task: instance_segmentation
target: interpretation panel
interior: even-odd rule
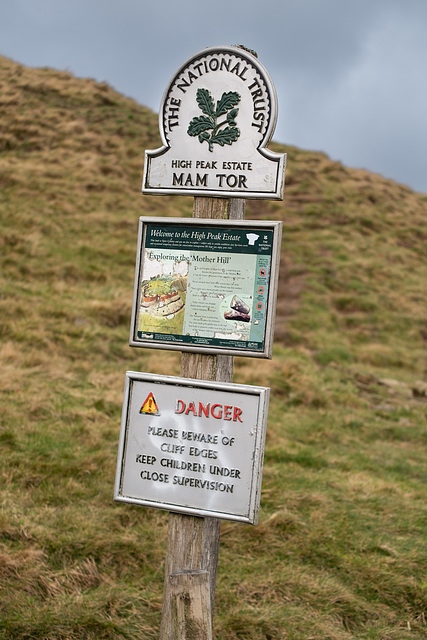
[[[224,221],[177,219],[166,221],[161,218],[141,218],[138,247],[130,341],[131,346],[137,346],[202,352],[271,357],[281,237],[281,222]]]

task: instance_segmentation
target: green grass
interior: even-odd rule
[[[158,638],[161,614],[168,513],[112,502],[125,370],[179,375],[179,355],[172,352],[129,348],[128,343],[139,215],[190,216],[192,198],[140,196],[144,150],[160,146],[157,116],[106,86],[51,70],[31,70],[0,57],[1,114],[0,165],[0,451],[2,456],[0,498],[0,640],[125,640]],[[271,394],[259,526],[223,522],[214,625],[216,638],[226,640],[420,640],[427,637],[427,527],[426,398],[425,394],[427,325],[425,311],[427,197],[368,172],[348,169],[319,153],[272,146],[289,153],[284,203],[249,200],[246,218],[283,219],[284,227],[273,361],[236,358],[234,381],[271,387]]]

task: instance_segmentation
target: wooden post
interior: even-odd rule
[[[212,640],[211,610],[209,588],[209,573],[204,570],[192,570],[172,573],[169,578],[171,591],[172,611],[174,631],[173,637],[180,640]]]
[[[212,639],[212,617],[213,613],[220,539],[220,519],[188,516],[170,512],[169,517],[167,554],[165,568],[165,576],[160,640],[189,640],[194,636],[182,635],[182,625],[174,624],[173,612],[176,607],[176,592],[171,576],[196,571],[206,571],[210,605],[210,614],[202,619],[198,618],[199,634],[193,638]],[[233,356],[181,353],[181,377],[213,381],[232,382],[233,376]],[[244,219],[245,199],[227,199],[196,197],[194,201],[193,218],[224,219]],[[202,632],[199,625],[204,621],[210,627]],[[198,601],[199,596],[190,593],[189,599]]]

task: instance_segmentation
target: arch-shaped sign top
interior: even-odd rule
[[[275,89],[267,72],[254,55],[239,47],[211,47],[193,56],[175,74],[164,94],[160,109],[159,124],[163,145],[160,149],[146,151],[142,192],[150,194],[175,194],[226,197],[283,199],[286,154],[275,153],[266,148],[273,134],[277,118],[277,99]]]

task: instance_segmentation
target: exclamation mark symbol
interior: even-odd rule
[[[143,414],[160,415],[157,404],[154,397],[151,391],[145,400],[139,412],[139,413]]]

